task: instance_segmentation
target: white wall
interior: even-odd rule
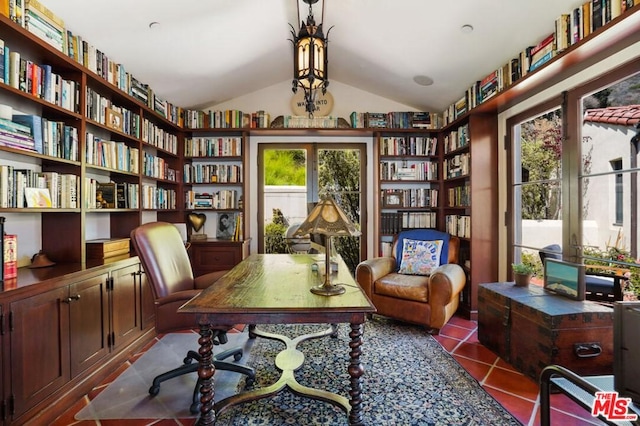
[[[333,80],[331,80],[328,90],[334,98],[334,107],[330,115],[334,117],[340,117],[349,121],[349,117],[352,111],[364,112],[415,111],[415,108],[410,107]],[[290,104],[293,93],[291,89],[291,79],[235,99],[203,108],[203,110],[217,110],[236,109],[246,112],[254,112],[258,110],[263,110],[269,113],[272,119],[280,115],[292,115]]]

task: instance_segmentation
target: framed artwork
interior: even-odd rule
[[[234,238],[237,218],[237,213],[231,212],[225,212],[223,213],[218,213],[217,217],[217,221],[216,238],[224,240],[231,240]]]
[[[107,108],[106,111],[106,126],[119,131],[123,131],[123,116],[122,114],[111,109]]]
[[[391,191],[383,193],[383,198],[382,203],[384,208],[397,208],[403,206],[402,199],[402,191]]]

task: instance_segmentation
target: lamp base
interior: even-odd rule
[[[311,288],[310,291],[314,294],[320,295],[327,296],[339,295],[345,293],[345,288],[340,285],[334,285],[331,284],[327,285],[318,285]]]

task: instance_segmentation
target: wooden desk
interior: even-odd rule
[[[211,425],[215,423],[216,414],[233,405],[270,396],[288,387],[297,394],[331,403],[345,410],[352,425],[363,425],[362,410],[362,389],[361,380],[364,370],[361,364],[363,324],[367,314],[375,312],[375,307],[354,280],[344,262],[340,262],[338,273],[333,276],[333,283],[344,283],[346,290],[344,294],[336,296],[321,296],[312,294],[309,290],[312,286],[321,283],[322,276],[317,272],[312,271],[311,264],[323,260],[325,256],[277,254],[254,254],[245,259],[219,280],[215,285],[208,288],[181,307],[178,312],[197,314],[200,330],[200,353],[202,357],[198,374],[202,381],[201,396],[201,414],[197,425]],[[350,362],[347,368],[350,378],[351,388],[348,399],[329,392],[307,388],[296,383],[293,372],[301,366],[305,357],[295,347],[304,337],[292,340],[282,339],[288,346],[276,359],[276,365],[283,371],[282,377],[275,385],[233,396],[214,404],[214,397],[211,328],[211,324],[290,324],[295,323],[349,323],[351,327],[349,349]],[[261,335],[270,338],[278,338],[273,335],[260,332],[252,326],[250,336]]]

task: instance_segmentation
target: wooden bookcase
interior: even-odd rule
[[[459,261],[467,276],[467,282],[461,296],[460,310],[468,318],[477,320],[477,295],[479,283],[496,282],[498,274],[498,171],[497,116],[493,114],[479,114],[471,113],[442,129],[441,136],[443,143],[442,161],[443,165],[442,184],[443,192],[441,212],[444,224],[442,229],[460,237],[461,241],[460,257]]]
[[[199,129],[191,131],[184,144],[183,192],[184,208],[186,214],[204,214],[206,219],[204,232],[212,244],[216,238],[222,239],[221,243],[230,239],[241,240],[248,239],[249,231],[246,210],[247,204],[243,201],[248,198],[247,185],[250,176],[247,167],[248,152],[247,133],[238,129]],[[219,218],[224,214],[229,217],[238,231],[230,235],[219,232]],[[188,230],[193,235],[193,229]]]
[[[376,172],[378,193],[377,236],[376,253],[379,255],[389,250],[394,236],[402,229],[417,228],[439,228],[437,213],[440,193],[438,147],[438,131],[414,129],[390,129],[375,134],[376,147],[375,151],[377,168]]]

